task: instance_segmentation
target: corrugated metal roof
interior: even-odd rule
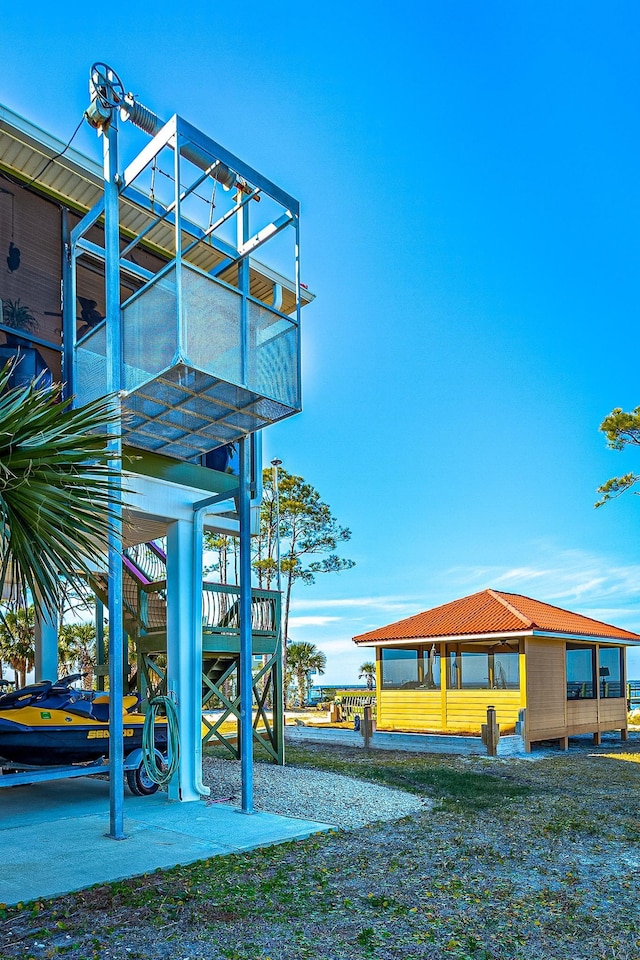
[[[640,635],[526,596],[488,589],[354,637],[354,642],[364,644],[452,637],[470,637],[534,631],[634,642],[640,641]]]

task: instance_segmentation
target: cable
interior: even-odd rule
[[[43,174],[54,161],[64,155],[71,145],[81,126],[85,119],[84,114],[74,132],[69,140],[63,150],[56,154],[47,161],[43,167],[32,179],[28,181],[27,186],[32,184],[43,175]]]
[[[157,696],[150,700],[149,708],[144,721],[142,735],[142,743],[143,763],[147,774],[152,781],[162,786],[167,784],[177,770],[179,762],[179,738],[177,709],[173,700],[169,697]],[[155,746],[155,723],[160,713],[163,708],[167,723],[167,761],[160,763]]]

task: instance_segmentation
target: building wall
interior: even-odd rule
[[[525,642],[525,656],[527,668],[526,685],[526,709],[527,739],[536,740],[565,736],[567,712],[565,642],[535,637],[526,637]]]
[[[38,342],[37,349],[52,372],[54,380],[60,381],[61,371],[62,319],[61,294],[62,262],[62,221],[60,208],[57,204],[21,187],[5,177],[0,177],[0,186],[9,193],[0,193],[0,252],[2,267],[0,271],[0,299],[15,301],[28,308],[39,326],[32,332],[39,340],[51,344],[50,349]],[[20,250],[20,265],[13,271],[8,270],[5,261],[11,241]],[[6,334],[0,331],[0,345],[5,346]]]
[[[593,699],[567,700],[566,663],[566,643],[562,640],[532,637],[526,639],[527,682],[526,687],[526,739],[528,743],[546,739],[564,738],[581,734],[597,734],[610,730],[627,730],[627,710],[625,697],[599,699],[599,684],[596,684],[596,695]],[[600,645],[595,643],[597,657]]]
[[[480,733],[482,723],[486,722],[487,708],[491,705],[496,708],[497,721],[505,732],[514,729],[520,705],[520,691],[477,690],[469,691],[447,690],[443,699],[440,691],[404,690],[380,691],[377,698],[377,726],[378,730],[415,732],[434,731],[448,731]]]
[[[391,731],[398,730],[418,732],[443,729],[441,694],[439,690],[385,690],[377,693],[377,729]]]
[[[486,723],[488,706],[494,706],[496,710],[496,718],[502,732],[513,732],[518,718],[518,711],[520,707],[520,690],[448,690],[446,701],[446,721],[444,726],[446,730],[474,733],[480,733],[482,723]]]

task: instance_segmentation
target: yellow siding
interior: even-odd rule
[[[527,663],[525,649],[525,638],[519,641],[519,671],[520,693],[520,708],[526,708],[527,702]]]
[[[441,700],[440,691],[412,690],[386,690],[379,693],[377,703],[377,728],[381,730],[398,731],[413,731],[436,730],[442,729]]]
[[[447,722],[443,721],[440,691],[408,690],[386,690],[378,695],[377,728],[381,730],[411,731],[444,730],[479,733],[482,723],[486,722],[487,707],[492,704],[496,709],[498,723],[505,729],[512,729],[517,721],[520,702],[520,690],[509,691],[481,690],[468,691],[446,690],[447,708]]]
[[[518,712],[520,705],[520,690],[448,690],[447,695],[447,729],[454,731],[466,731],[480,733],[481,724],[486,722],[487,709],[490,705],[496,708],[496,719],[502,730],[513,729],[518,718]]]

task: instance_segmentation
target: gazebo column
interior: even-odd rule
[[[449,665],[447,657],[447,650],[446,643],[442,642],[440,645],[440,682],[441,704],[441,726],[442,730],[447,730],[447,676]]]

